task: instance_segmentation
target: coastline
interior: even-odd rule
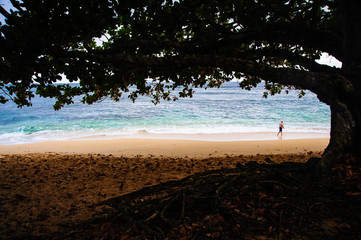
[[[0,145],[0,155],[9,154],[49,153],[72,154],[99,154],[128,157],[137,157],[141,156],[146,157],[152,156],[157,157],[190,157],[195,158],[218,157],[236,155],[277,154],[293,154],[318,151],[323,151],[329,142],[329,138],[320,138],[288,139],[284,137],[282,140],[253,140],[231,141],[216,141],[194,140],[153,138],[129,138],[93,140],[95,139],[67,141],[59,141],[12,145]]]

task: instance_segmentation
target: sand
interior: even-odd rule
[[[303,139],[281,140],[253,141],[209,141],[189,140],[167,139],[124,139],[102,140],[63,141],[46,142],[40,143],[17,145],[4,145],[0,146],[0,154],[12,154],[45,153],[49,152],[53,153],[74,154],[103,154],[117,156],[132,157],[136,156],[177,157],[193,157],[202,158],[210,156],[217,157],[221,157],[227,155],[235,155],[274,154],[301,153],[308,151],[318,151],[323,150],[327,145],[330,139],[324,138],[318,139]]]
[[[43,236],[50,232],[61,231],[62,226],[73,225],[90,218],[95,215],[107,217],[107,213],[112,210],[108,207],[94,205],[104,200],[123,195],[150,186],[171,180],[177,180],[196,173],[214,169],[227,168],[234,168],[236,164],[251,161],[263,162],[265,158],[270,158],[276,162],[292,161],[303,162],[314,156],[319,157],[328,143],[329,139],[314,139],[259,141],[230,141],[226,142],[155,139],[119,139],[115,140],[94,140],[38,143],[34,144],[0,146],[0,238],[5,239],[11,237],[22,237],[30,235]]]

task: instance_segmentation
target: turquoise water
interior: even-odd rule
[[[299,99],[296,92],[285,93],[267,98],[262,98],[264,88],[258,87],[251,91],[239,89],[237,82],[229,82],[219,89],[195,89],[194,98],[181,99],[175,102],[163,102],[157,105],[152,104],[150,97],[140,97],[134,104],[125,95],[120,102],[105,101],[91,105],[80,104],[80,98],[75,99],[75,104],[65,107],[59,111],[54,111],[52,107],[54,101],[50,99],[34,98],[33,107],[29,108],[18,109],[12,102],[0,106],[0,144],[2,145],[73,139],[92,137],[108,138],[141,137],[150,134],[181,134],[191,137],[200,134],[206,135],[211,134],[264,133],[277,131],[279,121],[283,120],[286,128],[286,132],[303,133],[330,133],[330,111],[328,106],[320,102],[314,94],[309,91],[303,98]]]

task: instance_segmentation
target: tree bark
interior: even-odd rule
[[[338,82],[334,82],[332,93],[327,96],[327,104],[329,104],[331,109],[331,131],[330,142],[324,153],[323,158],[321,162],[321,166],[324,173],[328,173],[337,162],[346,160],[350,157],[356,159],[356,164],[361,165],[361,83],[360,79],[361,73],[361,64],[360,59],[361,47],[360,43],[361,37],[361,33],[360,28],[361,20],[355,9],[361,8],[361,2],[357,0],[353,0],[347,1],[337,0],[338,10],[338,16],[342,21],[342,51],[341,60],[342,62],[341,77]]]
[[[324,174],[328,174],[334,165],[345,160],[345,157],[350,157],[350,155],[360,162],[361,158],[361,99],[360,95],[355,95],[351,94],[342,98],[337,98],[333,99],[330,105],[331,113],[331,125],[330,142],[323,155],[321,163],[321,167]],[[342,89],[337,92],[342,94]],[[361,91],[356,89],[356,93]]]

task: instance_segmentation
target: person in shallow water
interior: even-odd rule
[[[283,127],[284,129],[283,121],[281,121],[279,125],[279,131],[277,135],[277,137],[280,133],[281,135],[282,137],[283,132],[282,134]]]

